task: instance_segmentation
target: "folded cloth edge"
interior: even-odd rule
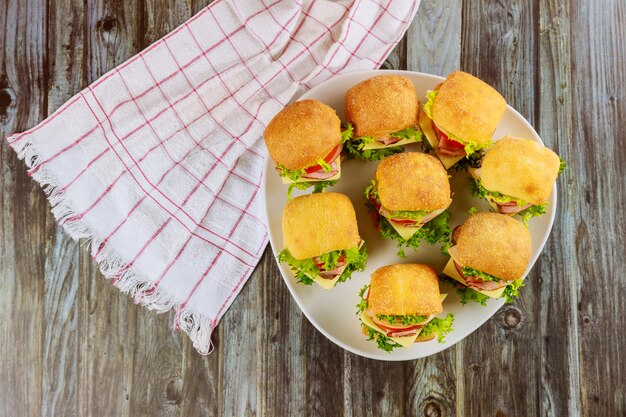
[[[157,312],[166,312],[173,308],[177,312],[173,327],[188,334],[194,347],[202,354],[210,354],[213,349],[211,338],[213,332],[225,311],[239,293],[247,280],[243,278],[233,290],[230,300],[226,301],[220,317],[211,318],[200,313],[188,305],[180,309],[181,304],[174,301],[174,297],[165,293],[160,287],[153,291],[145,290],[152,287],[150,280],[139,273],[123,261],[121,256],[115,250],[108,248],[98,251],[102,241],[91,227],[78,216],[76,211],[65,197],[65,191],[57,187],[55,177],[39,159],[39,152],[27,136],[32,130],[41,126],[38,125],[27,131],[10,135],[6,139],[19,158],[24,160],[31,176],[42,188],[50,203],[55,220],[63,225],[64,230],[75,240],[84,239],[89,246],[92,257],[97,264],[102,274],[124,293],[128,293],[134,298],[134,302]],[[403,31],[396,36],[380,62],[382,63],[405,33]],[[304,86],[306,80],[300,83],[298,95],[307,90],[309,86]],[[419,1],[414,3],[410,18],[415,15]],[[63,110],[67,102],[49,116],[52,117]],[[218,3],[214,1],[207,9]],[[266,240],[264,246],[268,245]]]

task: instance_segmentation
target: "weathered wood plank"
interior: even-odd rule
[[[538,321],[540,278],[540,270],[535,268],[528,277],[520,297],[514,304],[505,306],[490,321],[464,340],[460,354],[459,376],[463,389],[464,413],[468,416],[501,415],[515,416],[520,415],[531,417],[539,414],[540,389],[538,382],[540,375],[540,353],[537,349],[537,339],[541,337]],[[462,69],[474,74],[493,86],[502,93],[509,103],[534,124],[535,120],[536,51],[535,34],[537,11],[535,2],[519,0],[506,2],[473,1],[464,3],[461,62]]]
[[[185,0],[188,1],[186,2],[191,1],[192,5],[192,10],[193,14],[195,14],[202,10],[202,9],[210,4],[214,0]]]
[[[441,1],[427,0],[422,3],[415,19],[407,33],[407,67],[411,70],[442,75],[446,75],[460,66],[461,25],[461,12],[463,6],[461,0],[453,1]],[[457,409],[457,357],[456,353],[461,347],[457,346],[434,356],[410,363],[405,364],[405,408],[410,415],[422,415],[451,416],[458,412],[460,416],[463,409]]]
[[[573,177],[569,142],[573,135],[572,111],[573,107],[571,68],[571,46],[570,5],[560,1],[541,2],[539,13],[539,68],[538,123],[536,127],[546,146],[556,150],[562,157],[570,162],[570,167],[560,179],[558,185],[559,206],[551,237],[534,269],[540,270],[541,296],[539,306],[539,314],[541,338],[537,340],[541,353],[541,414],[547,416],[570,415],[580,415],[580,400],[578,336],[579,323],[576,310],[580,280],[576,259],[570,254],[575,253],[576,217],[572,215],[577,199],[570,185]],[[563,327],[565,321],[569,326]]]
[[[50,415],[77,414],[78,358],[78,335],[77,331],[78,315],[77,297],[79,282],[78,269],[79,245],[65,234],[56,224],[50,212],[47,212],[48,229],[54,231],[53,239],[49,240],[46,246],[44,307],[44,330],[41,355],[43,364],[42,377],[42,401],[41,414],[46,416]]]
[[[280,415],[306,415],[308,406],[307,399],[307,378],[309,374],[309,366],[315,367],[307,359],[308,332],[317,331],[308,327],[306,320],[292,298],[281,277],[271,249],[268,248],[251,280],[256,280],[247,285],[256,285],[259,289],[258,319],[259,331],[257,335],[257,372],[256,387],[258,391],[259,415],[269,416]]]
[[[303,317],[302,324],[302,330],[306,353],[306,397],[303,396],[300,407],[307,410],[307,416],[337,416],[344,415],[344,404],[347,399],[344,395],[344,367],[345,351],[329,340]]]
[[[572,137],[565,141],[571,171],[567,177],[572,196],[572,217],[564,239],[572,239],[575,243],[577,270],[570,266],[580,283],[577,296],[581,397],[581,414],[591,416],[600,415],[613,416],[626,415],[626,392],[623,385],[626,378],[626,362],[624,358],[626,323],[623,319],[626,311],[624,271],[626,267],[626,237],[624,231],[626,220],[626,170],[623,165],[626,158],[623,126],[626,119],[626,87],[624,83],[626,76],[626,6],[623,1],[599,2],[588,0],[579,2],[571,8],[571,65],[573,122]],[[574,257],[571,251],[567,256]]]
[[[258,390],[259,372],[258,365],[263,362],[264,358],[258,356],[257,347],[258,339],[265,330],[259,327],[259,313],[260,288],[258,284],[261,268],[257,268],[234,301],[228,312],[223,318],[219,327],[219,341],[221,349],[219,353],[220,364],[219,389],[220,406],[219,415],[245,416],[260,414],[259,405],[259,397],[262,393]]]
[[[77,415],[78,361],[79,347],[77,327],[78,321],[79,301],[77,297],[80,279],[78,270],[79,252],[79,245],[63,232],[61,227],[56,224],[50,211],[46,207],[47,231],[50,235],[46,249],[45,271],[44,316],[45,321],[42,356],[44,365],[42,383],[42,415]],[[85,11],[83,2],[75,1],[49,3],[47,41],[48,55],[47,64],[49,77],[48,114],[53,112],[84,85],[84,44]]]
[[[45,38],[47,6],[45,1],[2,1],[0,5],[0,166],[2,191],[0,201],[0,332],[0,379],[6,389],[0,390],[0,415],[39,415],[42,407],[42,374],[43,366],[41,354],[44,317],[44,284],[43,279],[46,242],[46,202],[42,191],[26,174],[25,166],[3,140],[10,133],[27,129],[43,118],[46,112],[47,79]]]
[[[202,356],[198,354],[188,337],[183,337],[184,350],[183,351],[183,377],[182,398],[180,416],[191,416],[195,415],[204,416],[219,416],[220,396],[222,391],[219,379],[220,367],[220,359],[222,348],[218,338],[214,337],[213,341],[215,350],[210,356]]]
[[[416,18],[407,31],[407,70],[423,72],[445,76],[450,72],[460,67],[461,45],[461,11],[463,7],[462,0],[447,1],[435,0],[422,0]]]
[[[84,249],[80,251],[79,262],[81,284],[79,290],[80,307],[79,322],[80,347],[79,404],[80,415],[91,416],[107,415],[130,416],[130,400],[133,390],[134,337],[137,331],[137,308],[127,296],[122,294],[98,272],[89,253]],[[134,2],[122,2],[110,0],[89,0],[86,6],[87,59],[86,66],[86,82],[90,83],[106,72],[135,54],[140,48],[142,38],[138,35],[142,13]]]

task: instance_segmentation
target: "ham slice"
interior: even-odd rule
[[[467,156],[464,147],[459,143],[448,138],[449,137],[438,128],[434,122],[432,122],[432,126],[437,136],[438,142],[438,150],[440,154],[445,156],[452,157]],[[449,146],[452,144],[459,144],[456,146]]]
[[[498,203],[494,201],[498,208],[499,213],[509,215],[513,215],[518,213],[532,206],[531,202],[523,206],[519,206],[516,201],[512,201],[505,203]]]
[[[398,142],[402,140],[402,138],[392,137],[387,136],[383,136],[383,137],[376,138],[376,141],[381,143],[385,145],[386,146],[388,146]]]
[[[508,285],[508,282],[504,281],[483,281],[482,279],[472,276],[468,276],[464,275],[462,271],[462,267],[455,261],[454,262],[455,267],[459,274],[465,281],[467,286],[472,289],[476,290],[485,291],[493,291]]]
[[[445,156],[452,157],[465,156],[466,154],[464,149],[460,149],[456,150],[443,147],[440,140],[438,149],[440,154]]]
[[[331,163],[330,162],[331,170],[327,173],[322,166],[318,170],[302,175],[302,178],[317,179],[322,180],[330,178],[334,176],[338,173],[338,158]]]

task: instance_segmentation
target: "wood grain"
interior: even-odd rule
[[[78,414],[78,367],[79,347],[78,326],[80,305],[78,296],[80,283],[79,266],[79,244],[64,233],[61,227],[56,224],[50,211],[46,209],[47,239],[44,278],[44,342],[42,355],[44,366],[42,378],[42,415]],[[47,50],[48,78],[47,113],[50,114],[66,101],[85,84],[84,76],[85,48],[84,18],[85,14],[84,3],[77,1],[49,3],[47,23]]]
[[[541,414],[546,416],[569,415],[580,415],[579,347],[577,334],[579,325],[577,310],[580,281],[576,260],[571,254],[575,253],[576,216],[573,212],[576,205],[576,193],[572,185],[575,156],[570,153],[573,134],[572,111],[578,99],[572,95],[571,52],[570,6],[557,1],[541,3],[539,29],[539,72],[538,107],[539,118],[535,127],[547,146],[559,150],[559,154],[571,165],[562,176],[558,188],[559,208],[552,235],[535,267],[539,274],[541,289],[539,304],[539,323],[541,336],[538,340],[540,351],[541,387]],[[564,321],[572,324],[564,328]]]
[[[623,352],[626,323],[623,319],[626,306],[624,295],[626,287],[622,272],[626,266],[626,245],[624,232],[626,201],[624,197],[626,189],[626,176],[623,162],[626,157],[623,128],[626,117],[626,88],[625,84],[626,68],[623,64],[626,60],[626,8],[623,2],[613,1],[600,3],[587,0],[579,3],[571,12],[571,26],[594,28],[588,31],[571,31],[571,68],[575,101],[573,116],[573,135],[567,143],[572,171],[568,176],[574,197],[580,202],[573,205],[575,232],[566,237],[574,240],[579,283],[577,300],[581,394],[581,407],[583,415],[626,415],[626,392],[621,388],[626,377]]]
[[[41,190],[27,177],[24,165],[8,147],[3,139],[11,132],[25,129],[41,120],[46,114],[46,17],[47,9],[45,1],[5,1],[0,4],[0,137],[0,166],[2,178],[2,196],[0,200],[1,235],[0,246],[0,320],[2,327],[0,342],[0,380],[5,388],[0,391],[0,415],[38,415],[42,408],[43,394],[42,389],[44,329],[44,284],[43,279],[46,242],[46,201]]]
[[[536,384],[540,377],[539,354],[536,344],[541,335],[538,325],[539,293],[539,270],[534,268],[526,279],[524,288],[519,299],[511,305],[506,305],[484,325],[465,339],[462,345],[462,372],[465,406],[465,413],[470,416],[495,415],[511,416],[524,415],[529,417],[539,415],[540,384]],[[461,68],[474,74],[493,86],[504,95],[507,102],[534,124],[536,115],[535,102],[536,68],[535,55],[536,3],[529,1],[515,1],[499,2],[482,1],[466,3],[463,9],[463,39]]]
[[[402,363],[371,361],[345,352],[327,340],[305,319],[283,283],[269,248],[213,336],[215,350],[208,358],[198,355],[186,336],[171,331],[172,314],[156,314],[134,304],[97,272],[86,246],[70,240],[54,222],[41,190],[27,175],[23,162],[0,140],[0,278],[0,379],[9,389],[0,390],[0,415],[161,416],[292,416],[455,416],[626,416],[626,365],[621,350],[626,332],[625,282],[620,274],[626,266],[626,244],[622,226],[626,223],[626,176],[622,126],[626,118],[626,5],[618,0],[595,2],[591,0],[499,1],[423,0],[414,23],[382,67],[445,74],[461,66],[495,86],[536,128],[545,142],[568,161],[569,168],[559,181],[559,209],[553,232],[517,303],[506,306],[475,333],[451,349],[427,359]],[[210,0],[71,0],[22,2],[11,0],[0,3],[0,137],[31,127],[89,83],[168,32],[209,4]]]

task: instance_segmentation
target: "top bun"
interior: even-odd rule
[[[553,151],[533,140],[517,138],[510,136],[506,136],[495,143],[487,152],[483,160],[480,174],[482,185],[489,190],[497,192],[529,202],[536,205],[544,203],[551,193],[560,168],[560,159]]]
[[[443,311],[439,288],[437,275],[431,267],[421,264],[396,264],[379,268],[372,274],[368,297],[368,309],[375,314],[394,315],[429,315],[439,313]]]
[[[382,207],[392,211],[439,210],[449,206],[451,202],[450,186],[447,172],[438,159],[430,155],[416,152],[409,152],[391,155],[380,162],[376,172],[377,187]]]
[[[445,81],[438,86],[438,91],[433,103],[431,112],[432,118],[437,127],[454,136],[466,142],[473,141],[482,146],[486,145],[492,136],[506,108],[506,101],[496,90],[481,80],[464,72],[456,71],[449,74]]]
[[[294,258],[301,260],[321,255],[328,252],[356,247],[360,243],[361,239],[359,235],[355,211],[351,201],[347,196],[339,193],[326,192],[297,197],[287,203],[283,211],[282,226],[285,246]]]
[[[392,75],[381,75],[366,80],[354,86],[345,95],[345,114],[347,121],[354,125],[355,138],[363,136],[381,137],[397,131],[416,126],[419,104],[415,89],[410,79],[402,76]]]
[[[501,279],[510,281],[522,278],[530,260],[532,245],[530,232],[522,223],[508,216],[496,213],[480,212],[470,216],[456,232],[457,241],[456,250],[457,257],[456,261],[462,266],[470,267]]]
[[[316,165],[318,160],[327,156],[341,141],[341,133],[340,120],[332,108],[316,100],[301,100],[286,107],[271,120],[264,133],[264,139],[270,155],[276,164],[280,164],[290,170],[296,170]]]

